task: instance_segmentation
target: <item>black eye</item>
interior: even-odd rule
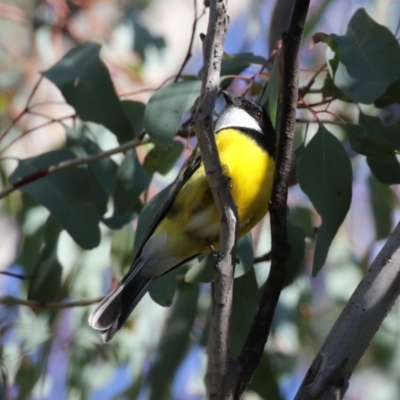
[[[261,111],[255,111],[255,116],[257,120],[261,121],[263,116]]]

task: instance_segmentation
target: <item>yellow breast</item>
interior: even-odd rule
[[[274,159],[249,136],[233,129],[225,129],[216,136],[217,144],[222,165],[226,166],[227,174],[230,178],[231,192],[237,206],[240,226],[239,236],[243,235],[253,228],[267,212],[272,188],[273,176],[275,164]]]
[[[259,146],[250,136],[246,135],[235,129],[224,129],[215,136],[222,166],[225,174],[230,180],[228,184],[237,207],[239,220],[239,238],[250,231],[268,211],[268,205],[270,198],[275,163],[268,153]],[[209,252],[211,243],[217,250],[219,243],[220,219],[206,177],[203,165],[201,165],[188,180],[177,195],[169,211],[154,233],[152,239],[159,239],[154,246],[154,251],[161,253],[173,253],[182,259],[186,259],[196,254]]]

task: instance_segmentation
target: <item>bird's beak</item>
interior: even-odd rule
[[[226,91],[222,91],[222,93],[226,102],[227,106],[232,105],[234,104],[234,100],[231,95],[227,92]]]

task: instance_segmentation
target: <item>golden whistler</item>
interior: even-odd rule
[[[104,299],[89,316],[89,324],[101,333],[104,342],[108,342],[121,327],[140,300],[158,278],[195,257],[210,252],[212,247],[218,248],[220,225],[220,219],[207,180],[199,151],[195,151],[178,175],[145,235],[129,271],[121,281]],[[275,160],[276,135],[267,113],[260,105],[246,98],[232,97],[224,92],[227,106],[215,125],[216,142],[223,171],[237,207],[239,222],[239,237],[243,236],[253,228],[267,212],[271,193]]]

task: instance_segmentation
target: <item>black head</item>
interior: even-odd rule
[[[235,128],[250,136],[261,146],[270,153],[273,157],[275,156],[276,138],[276,134],[269,117],[267,113],[263,107],[257,103],[245,97],[234,97],[225,92],[223,92],[224,97],[227,104],[225,111],[221,115],[216,125],[216,132],[222,129],[229,128]]]

